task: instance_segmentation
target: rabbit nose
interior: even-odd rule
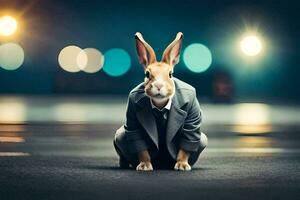
[[[159,90],[163,87],[163,83],[158,82],[154,84],[157,89]]]

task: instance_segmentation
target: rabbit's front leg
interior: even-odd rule
[[[143,151],[138,154],[139,160],[139,164],[136,168],[137,171],[152,171],[153,169],[151,162],[151,159],[148,151],[146,150],[144,151]]]
[[[189,154],[183,150],[181,149],[180,149],[177,155],[177,161],[174,167],[175,170],[185,171],[189,171],[191,170],[191,166],[188,164]]]

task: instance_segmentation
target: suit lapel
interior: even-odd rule
[[[182,125],[187,115],[187,114],[184,110],[180,109],[180,107],[176,94],[175,94],[174,98],[173,96],[172,104],[168,118],[167,128],[166,135],[166,140],[168,145],[172,140],[176,134],[178,130]]]
[[[151,109],[150,99],[145,96],[142,100],[144,102],[140,102],[138,103],[143,104],[139,110],[137,110],[137,117],[141,124],[148,134],[157,147],[158,147],[158,135],[156,122]]]

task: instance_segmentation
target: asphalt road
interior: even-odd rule
[[[123,170],[118,168],[118,161],[112,145],[113,132],[119,124],[91,124],[87,125],[65,124],[25,124],[17,125],[1,124],[0,129],[0,200],[7,200],[13,199],[20,200],[24,199],[33,200],[51,199],[55,200],[64,199],[148,199],[262,199],[300,199],[300,134],[292,126],[290,131],[282,132],[273,132],[261,135],[240,135],[229,131],[229,127],[219,128],[217,132],[208,127],[206,131],[209,138],[209,145],[192,171],[188,172],[181,172],[169,170],[159,170],[151,172],[137,172],[133,170]]]

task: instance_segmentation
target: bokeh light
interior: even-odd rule
[[[82,104],[74,103],[60,103],[62,104],[55,105],[53,108],[53,115],[57,121],[64,121],[81,122],[86,121],[86,119],[89,115],[89,114],[84,108],[83,110]]]
[[[118,48],[114,48],[109,50],[104,54],[104,57],[105,59],[103,68],[104,72],[111,76],[120,76],[126,73],[130,68],[131,64],[131,60],[129,55],[125,50]]]
[[[261,39],[254,35],[250,35],[243,38],[240,43],[240,47],[243,53],[248,56],[255,56],[259,54],[262,50],[262,44]]]
[[[4,36],[8,36],[11,35],[15,33],[17,29],[17,22],[13,17],[9,16],[4,16],[0,18],[0,35]]]
[[[103,66],[104,61],[104,57],[102,53],[98,50],[94,48],[86,48],[80,52],[77,58],[77,62],[80,69],[85,72],[88,73],[94,73],[99,71]]]
[[[197,43],[196,43],[189,45],[184,51],[183,56],[183,60],[187,68],[193,72],[198,73],[200,73],[206,71],[210,66],[212,62],[212,55],[209,49],[204,45]]]
[[[236,125],[234,126],[232,131],[234,132],[253,134],[267,133],[271,131],[272,127],[270,126],[271,122],[271,113],[270,109],[266,104],[254,103],[245,103],[241,104],[238,104],[237,107],[235,114],[234,112],[235,122]]]
[[[237,107],[235,115],[235,120],[236,124],[241,124],[254,125],[269,124],[270,122],[270,112],[269,108],[266,104],[254,103],[245,103],[241,104],[238,104]]]
[[[79,72],[80,70],[80,69],[79,65],[83,66],[86,62],[87,64],[87,56],[85,53],[81,53],[82,52],[82,49],[76,46],[72,45],[64,48],[63,48],[59,54],[58,59],[59,64],[65,71],[72,72]],[[82,55],[78,56],[80,54]]]
[[[16,101],[12,99],[9,100],[11,101],[6,101],[4,100],[0,105],[0,119],[1,123],[10,123],[12,122],[17,123],[24,122],[26,118],[27,107],[26,107],[24,103],[20,101]]]
[[[24,60],[24,51],[22,47],[18,44],[14,43],[5,43],[0,46],[0,66],[5,69],[8,70],[15,70],[17,69],[23,64]]]

